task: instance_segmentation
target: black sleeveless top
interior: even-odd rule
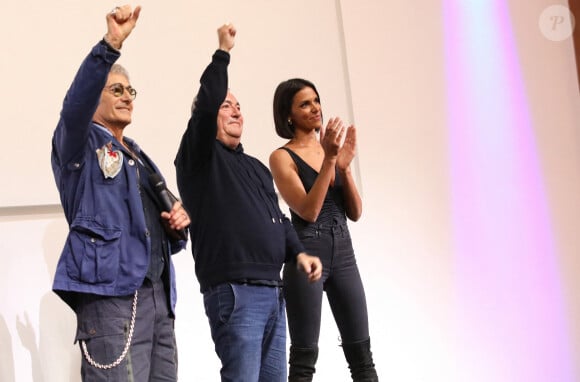
[[[342,181],[336,169],[335,172],[335,181],[333,186],[329,186],[321,211],[315,223],[311,223],[303,219],[290,208],[291,220],[296,230],[300,231],[312,226],[319,228],[326,228],[334,226],[346,224],[346,216],[344,204],[343,187]],[[296,165],[298,170],[298,174],[307,193],[310,191],[319,173],[314,169],[293,151],[286,147],[281,147],[288,152]]]

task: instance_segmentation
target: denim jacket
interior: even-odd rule
[[[69,233],[58,263],[52,289],[74,309],[74,292],[113,296],[131,295],[141,286],[148,269],[151,249],[151,242],[146,224],[139,188],[139,173],[138,167],[130,155],[108,130],[91,121],[97,107],[112,64],[118,59],[120,54],[101,40],[92,50],[81,65],[65,97],[59,121],[53,136],[51,162],[54,175],[69,228]],[[107,174],[100,165],[98,152],[120,162],[120,170]],[[146,161],[148,166],[158,173],[158,168],[131,139],[124,139]],[[170,300],[173,309],[176,301],[174,270],[170,259],[169,266],[171,285]],[[185,248],[185,241],[170,242],[169,254]]]

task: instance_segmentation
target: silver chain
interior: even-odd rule
[[[111,363],[104,365],[97,362],[91,357],[87,349],[86,342],[82,340],[80,340],[83,351],[85,357],[89,364],[97,368],[102,369],[110,369],[115,367],[119,365],[127,355],[132,339],[133,335],[136,317],[136,311],[138,296],[138,292],[136,289],[134,296],[132,308],[132,314],[128,337],[124,348],[122,353],[116,360]]]

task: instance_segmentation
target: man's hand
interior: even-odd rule
[[[298,269],[306,273],[308,281],[312,283],[317,281],[321,278],[322,272],[322,264],[319,258],[315,256],[311,256],[303,252],[297,255],[297,263]]]
[[[190,219],[188,214],[179,201],[176,201],[173,205],[172,209],[168,212],[164,211],[161,214],[165,227],[171,230],[175,231],[179,231],[186,228],[191,224]],[[172,231],[167,233],[172,234]]]
[[[130,5],[123,5],[123,6],[115,8],[107,14],[106,18],[107,22],[107,32],[104,38],[107,43],[117,50],[121,49],[122,44],[134,28],[139,17],[139,15],[142,7],[138,6],[133,10]]]
[[[219,49],[228,52],[234,47],[236,31],[235,27],[231,23],[227,23],[220,27],[218,30]]]

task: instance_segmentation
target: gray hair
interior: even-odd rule
[[[126,77],[128,81],[129,80],[130,80],[129,74],[128,72],[122,65],[114,63],[112,66],[109,73],[112,74],[120,74]]]

